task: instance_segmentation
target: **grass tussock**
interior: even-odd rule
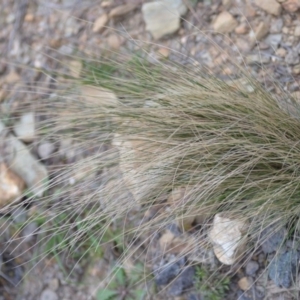
[[[122,261],[131,253],[131,246],[140,242],[146,246],[154,239],[154,233],[159,232],[175,220],[179,223],[192,217],[202,217],[202,228],[209,228],[216,213],[227,212],[249,224],[245,236],[252,251],[260,244],[262,230],[274,225],[277,231],[282,227],[288,228],[286,239],[298,240],[300,201],[300,121],[285,108],[285,100],[277,99],[244,73],[246,85],[235,84],[235,80],[225,82],[206,74],[204,70],[197,70],[165,62],[150,63],[145,59],[137,56],[128,60],[123,57],[93,61],[85,60],[80,80],[67,78],[69,88],[65,93],[39,103],[36,108],[40,137],[58,144],[68,141],[64,161],[59,150],[53,153],[48,192],[41,198],[27,197],[27,201],[37,208],[28,221],[39,220],[41,234],[35,244],[47,245],[41,256],[52,252],[59,253],[66,250],[70,253],[79,253],[78,262],[91,249],[97,249],[113,241]],[[201,230],[197,241],[201,247],[211,247],[206,232]],[[173,204],[168,201],[171,193],[183,188],[186,194]],[[128,247],[120,246],[125,241]]]

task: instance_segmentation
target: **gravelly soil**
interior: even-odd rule
[[[130,51],[132,44],[131,38],[153,44],[150,48],[154,55],[164,55],[185,64],[190,62],[190,57],[200,65],[205,65],[214,74],[224,79],[234,75],[236,71],[229,59],[236,57],[237,61],[246,65],[250,72],[275,94],[281,92],[273,84],[275,80],[279,81],[284,89],[298,97],[300,73],[300,11],[293,12],[283,8],[279,15],[275,16],[259,8],[251,1],[200,1],[194,6],[190,5],[179,30],[175,33],[167,36],[158,41],[154,41],[150,33],[146,31],[141,9],[142,4],[148,1],[136,0],[97,1],[49,0],[23,1],[2,0],[0,14],[0,110],[27,108],[35,101],[46,96],[53,87],[53,83],[50,77],[33,68],[49,70],[61,68],[57,71],[66,71],[55,59],[61,59],[62,54],[72,55],[75,48],[89,55],[94,54],[104,47],[117,51]],[[85,261],[78,263],[67,281],[64,271],[55,259],[45,258],[26,277],[23,283],[15,288],[2,276],[0,280],[0,299],[88,299],[90,294],[102,280],[112,258],[110,254],[106,253],[107,259],[89,263]],[[263,287],[262,281],[269,281],[263,274],[268,251],[260,251],[253,256],[231,281],[228,299],[294,299],[290,292],[277,287],[270,281]],[[93,25],[98,18],[111,12],[114,8],[129,2],[136,5],[135,9],[117,18],[109,18],[105,28],[98,32],[94,32]],[[213,33],[212,28],[215,18],[225,11],[231,13],[237,21],[235,28],[224,35]],[[265,34],[253,45],[250,40],[251,31],[257,32],[262,22],[268,24]],[[244,277],[258,282],[247,292],[242,291],[238,283]],[[15,260],[12,267],[18,275],[19,262]],[[163,293],[160,299],[176,299]],[[196,299],[189,295],[178,299]],[[65,263],[74,264],[66,259]],[[20,273],[24,274],[23,267]],[[3,232],[0,236],[8,234]]]

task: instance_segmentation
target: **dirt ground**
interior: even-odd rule
[[[261,1],[264,5],[257,5],[260,1],[222,0],[185,0],[187,11],[180,23],[178,30],[157,40],[147,31],[142,10],[143,4],[151,1],[141,0],[82,1],[72,0],[2,0],[0,4],[0,110],[27,108],[35,101],[50,94],[53,84],[50,77],[45,75],[43,70],[52,70],[62,68],[61,59],[67,55],[71,56],[80,51],[88,56],[96,55],[106,47],[112,51],[130,53],[134,39],[151,45],[149,51],[156,57],[164,56],[184,64],[191,59],[198,64],[207,67],[211,73],[225,79],[235,75],[236,69],[230,62],[233,56],[238,64],[246,66],[252,75],[260,80],[275,96],[283,91],[272,83],[276,80],[282,85],[282,89],[294,95],[296,100],[300,98],[300,2],[291,0],[281,1]],[[109,249],[104,249],[106,259],[100,259],[96,256],[92,262],[84,260],[77,264],[67,279],[64,268],[54,258],[46,257],[36,265],[32,271],[28,273],[17,260],[12,260],[10,267],[0,268],[0,300],[16,299],[21,300],[89,299],[90,295],[103,279],[112,259]],[[254,254],[251,264],[259,267],[252,273],[243,266],[231,282],[228,299],[294,299],[288,290],[276,287],[270,280],[262,292],[260,280],[269,280],[258,275],[263,274],[265,257],[263,252]],[[255,287],[249,291],[244,290],[241,279],[250,277]],[[161,299],[203,299],[194,298],[190,295],[176,296],[163,295]],[[0,234],[0,239],[6,239],[11,233],[3,230]],[[74,267],[74,260],[66,258],[63,263]],[[10,269],[14,271],[13,280],[6,280]],[[9,261],[2,249],[2,261]],[[21,284],[15,285],[26,273],[25,279]],[[57,70],[70,73],[70,68]],[[36,140],[31,145],[35,146],[40,142]],[[31,247],[32,240],[24,248]],[[2,240],[0,244],[5,248]]]

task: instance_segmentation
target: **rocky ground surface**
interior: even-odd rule
[[[35,135],[32,105],[40,99],[50,96],[55,82],[51,76],[47,76],[43,70],[52,70],[59,66],[61,72],[70,72],[76,77],[81,67],[75,59],[61,64],[62,55],[75,55],[78,50],[92,56],[105,48],[118,52],[131,50],[136,40],[151,44],[149,51],[158,59],[165,57],[185,63],[192,61],[195,67],[205,65],[212,73],[224,78],[234,76],[237,67],[229,62],[235,56],[237,64],[247,66],[252,75],[262,81],[267,89],[276,94],[280,92],[279,87],[273,84],[275,79],[280,82],[283,89],[294,95],[297,101],[300,90],[299,86],[300,70],[300,0],[294,0],[202,0],[163,0],[159,1],[133,0],[84,1],[68,0],[19,0],[2,0],[0,6],[0,109],[4,116],[7,111],[18,111],[18,117],[5,127],[6,120],[0,120],[0,138],[10,136],[12,148],[24,150],[14,170],[8,171],[3,157],[12,152],[4,148],[0,141],[0,203],[1,207],[19,196],[25,185],[33,187],[41,177],[51,169],[49,157],[59,147],[48,141],[40,141]],[[203,282],[209,277],[203,269],[200,277],[202,289],[196,288],[195,272],[199,272],[194,266],[186,267],[186,260],[198,261],[190,257],[179,259],[175,251],[163,260],[155,273],[155,281],[158,288],[165,291],[159,296],[152,296],[153,299],[295,299],[295,292],[291,289],[293,273],[299,260],[299,253],[295,251],[291,241],[286,242],[267,274],[264,267],[271,261],[282,242],[284,234],[270,229],[263,244],[242,265],[236,266],[236,275],[227,282],[216,279],[216,287]],[[111,261],[117,258],[108,249],[104,249],[100,259],[95,258],[92,262],[83,260],[76,264],[73,257],[64,258],[64,264],[52,257],[34,261],[35,268],[27,274],[22,265],[22,261],[8,255],[5,244],[13,233],[2,224],[0,238],[0,299],[54,300],[59,299],[87,299],[103,280]],[[188,245],[192,238],[181,232],[177,225],[172,225],[158,238],[158,244],[161,248],[170,247],[171,243]],[[28,237],[22,248],[32,256],[38,227],[36,221],[28,224],[21,234]],[[30,216],[30,210],[15,210],[11,214],[17,224]],[[197,259],[210,262],[210,266],[220,264],[213,254],[206,253],[203,258],[198,252]],[[212,292],[217,286],[229,287],[227,292],[218,291],[216,296]],[[16,285],[26,273],[25,279],[22,284]],[[68,278],[65,272],[73,268]],[[34,190],[37,195],[44,191]],[[167,286],[176,276],[177,280]],[[229,270],[224,267],[224,274]]]

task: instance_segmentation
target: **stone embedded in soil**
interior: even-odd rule
[[[187,9],[181,0],[163,0],[161,1],[156,1],[148,3],[144,3],[142,7],[142,11],[144,20],[146,24],[146,30],[150,32],[155,39],[159,39],[167,34],[171,34],[175,32],[179,29],[180,25],[180,17],[185,14]]]
[[[4,163],[0,163],[0,207],[3,207],[8,204],[20,197],[25,187],[25,183],[23,179],[9,169]]]
[[[227,265],[231,265],[235,262],[238,255],[242,250],[244,246],[245,241],[242,241],[244,233],[246,232],[247,226],[247,222],[231,217],[227,212],[223,212],[215,215],[213,222],[213,227],[209,233],[209,237],[213,244],[214,252],[219,261]]]
[[[29,112],[21,115],[19,121],[14,124],[14,131],[18,138],[25,142],[31,142],[34,140],[35,136],[35,116],[33,112]]]
[[[168,294],[172,296],[179,296],[185,292],[185,291],[193,286],[193,284],[195,277],[195,268],[191,266],[187,266],[172,283],[168,291]]]
[[[287,288],[291,287],[293,276],[295,273],[297,265],[298,265],[299,255],[296,251],[287,251],[287,252],[279,254],[276,256],[274,258],[271,262],[269,266],[269,276],[277,286],[281,286]]]
[[[260,8],[266,11],[267,13],[272,14],[276,16],[279,16],[281,12],[281,5],[275,0],[255,0],[255,2],[254,3]]]
[[[106,14],[104,14],[102,15],[98,18],[96,20],[94,23],[92,31],[95,33],[97,33],[101,32],[102,28],[103,30],[108,21],[108,15]]]
[[[11,150],[13,154],[8,163],[9,168],[20,177],[23,179],[32,195],[40,197],[42,196],[47,187],[48,176],[48,172],[45,166],[38,161],[31,153],[29,149],[19,140],[14,136],[12,134],[8,134],[5,139],[5,143]],[[5,130],[4,124],[0,122],[0,133]]]
[[[254,45],[255,43],[255,42],[259,41],[267,35],[269,31],[269,26],[267,22],[260,22],[258,26],[256,27],[254,31],[250,31],[249,36],[251,44]]]
[[[109,90],[101,87],[97,87],[89,85],[82,85],[80,89],[81,94],[84,98],[87,103],[93,105],[117,105],[117,98],[115,94]]]
[[[228,33],[235,29],[237,27],[238,23],[234,17],[228,12],[227,11],[223,11],[218,15],[213,24],[213,28],[216,33]]]
[[[255,274],[258,270],[259,269],[259,265],[256,261],[252,261],[252,260],[248,262],[245,268],[245,271],[247,275],[251,276],[255,275]]]

